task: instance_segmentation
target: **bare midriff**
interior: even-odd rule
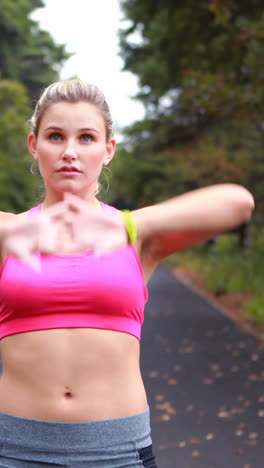
[[[3,371],[0,380],[0,411],[12,415],[25,418],[61,422],[82,422],[118,418],[130,416],[144,412],[147,407],[146,395],[140,372],[139,352],[139,341],[134,336],[124,333],[108,330],[78,328],[74,329],[57,329],[36,331],[16,334],[1,339],[1,347]]]

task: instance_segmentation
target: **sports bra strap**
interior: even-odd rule
[[[42,204],[42,203],[37,206],[35,206],[28,211],[28,217],[31,218],[32,218],[38,215],[38,213],[39,215],[41,210]]]

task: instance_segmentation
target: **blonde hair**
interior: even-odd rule
[[[41,120],[48,108],[54,103],[65,102],[76,103],[82,101],[92,104],[99,110],[105,122],[106,136],[106,140],[109,141],[113,134],[113,123],[109,107],[104,95],[100,89],[96,86],[85,82],[79,79],[75,79],[71,80],[64,80],[58,81],[48,86],[42,93],[36,104],[35,109],[29,122],[32,131],[37,138]]]

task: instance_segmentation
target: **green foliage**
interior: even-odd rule
[[[246,252],[241,251],[238,245],[238,238],[234,235],[225,235],[217,237],[217,243],[210,255],[206,260],[202,268],[205,274],[206,280],[206,285],[209,290],[217,294],[228,292],[250,291],[254,294],[260,294],[263,288],[262,281],[264,270],[262,259],[263,252],[259,247],[259,240],[262,236],[260,233],[257,238],[253,242],[252,248]],[[221,288],[218,286],[221,282]]]
[[[216,245],[210,247],[204,244],[174,255],[166,261],[169,264],[174,265],[192,271],[196,271],[202,275],[206,289],[211,292],[217,295],[221,295],[227,293],[236,293],[243,292],[252,294],[254,299],[245,302],[243,306],[245,314],[255,320],[264,321],[263,285],[264,269],[263,257],[264,253],[264,230],[257,230],[253,229],[251,234],[252,240],[252,247],[249,251],[243,252],[240,250],[237,237],[234,235],[224,235],[218,236]]]
[[[220,295],[227,292],[232,292],[247,291],[251,288],[253,288],[254,276],[255,273],[251,265],[248,264],[248,260],[242,254],[235,253],[229,254],[226,252],[220,256],[217,252],[215,258],[211,258],[206,264],[204,268],[204,272],[206,277],[205,282],[207,289],[217,295]],[[231,257],[232,261],[229,261]],[[254,264],[255,262],[251,259]]]
[[[37,22],[31,19],[30,15],[36,9],[44,6],[43,0],[1,0],[0,23],[0,67],[2,79],[16,80],[25,85],[31,100],[38,98],[41,88],[58,79],[58,73],[63,63],[70,55],[66,53],[64,45],[56,45],[49,33],[40,29]]]
[[[226,182],[239,183],[249,188],[254,193],[258,212],[264,214],[263,191],[262,187],[264,174],[262,136],[254,124],[247,121],[223,121],[217,126],[203,131],[200,136],[192,139],[187,135],[176,143],[172,144],[167,147],[166,143],[173,131],[173,122],[167,125],[165,119],[160,119],[160,125],[157,120],[136,123],[129,129],[125,141],[118,151],[112,164],[113,176],[110,181],[110,194],[113,190],[129,197],[138,206],[142,206],[146,203],[154,203],[187,191],[212,184]]]
[[[248,315],[249,316],[258,322],[264,323],[264,295],[257,296],[254,300],[246,302],[244,306],[245,311]]]
[[[183,2],[152,0],[121,0],[121,6],[131,26],[120,32],[120,42],[126,70],[130,70],[138,75],[142,89],[140,97],[148,104],[153,103],[157,108],[162,105],[161,98],[176,90],[180,92],[180,100],[171,98],[171,114],[175,112],[175,103],[179,101],[184,108],[185,114],[190,116],[194,115],[198,122],[205,115],[218,114],[229,114],[244,108],[249,111],[252,106],[262,106],[264,101],[263,73],[264,55],[263,49],[264,37],[264,7],[262,1],[234,0],[209,0],[197,3],[193,0]],[[141,37],[141,41],[135,42],[133,33]]]
[[[137,154],[129,152],[126,148],[120,148],[117,153],[111,167],[113,174],[110,183],[110,190],[108,196],[111,202],[118,198],[122,198],[135,207],[149,204],[154,198],[158,199],[163,187],[166,182],[166,175],[165,170],[161,170],[162,156],[157,153],[151,154],[144,154],[144,158],[140,162],[141,155],[139,150]],[[151,184],[147,183],[151,179]],[[128,179],[130,183],[126,183]]]
[[[113,179],[117,170],[120,192],[130,192],[138,205],[144,205],[146,192],[152,197],[151,203],[202,186],[220,182],[233,182],[243,184],[254,193],[258,215],[264,216],[264,208],[262,184],[264,173],[264,157],[263,153],[264,133],[263,117],[264,101],[264,6],[262,0],[208,0],[204,2],[164,0],[119,0],[129,26],[120,32],[121,54],[125,62],[124,69],[137,74],[141,88],[137,96],[145,105],[147,118],[124,129],[125,140],[119,154],[126,153],[121,162],[113,162]],[[153,178],[153,189],[151,179],[153,172],[160,175],[160,184]],[[137,171],[130,167],[131,161],[138,166]],[[152,163],[152,171],[142,169]],[[144,172],[145,180],[140,177]]]
[[[11,211],[20,212],[25,210],[33,201],[32,194],[36,189],[36,182],[29,170],[31,160],[28,153],[26,141],[26,137],[27,133],[26,124],[30,111],[26,89],[20,83],[9,81],[0,81],[0,209],[3,211]]]

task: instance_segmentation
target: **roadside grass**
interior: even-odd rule
[[[238,237],[235,235],[226,234],[218,236],[215,243],[211,245],[204,244],[170,256],[166,261],[169,266],[182,268],[187,271],[199,272],[203,279],[206,290],[216,296],[220,296],[226,293],[250,293],[251,299],[244,302],[243,307],[243,312],[248,319],[258,323],[264,330],[264,290],[263,286],[264,278],[264,228],[255,230],[252,227],[251,238],[251,247],[246,251],[242,251],[239,246]]]

